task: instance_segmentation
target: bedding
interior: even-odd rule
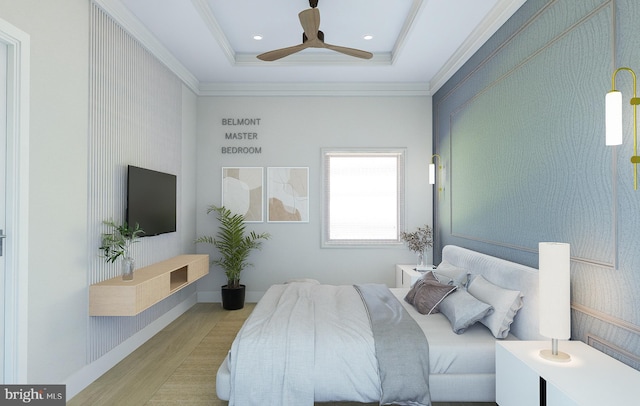
[[[403,307],[386,286],[379,285],[339,286],[324,285],[306,281],[271,286],[238,333],[225,362],[228,373],[228,381],[224,383],[217,379],[218,396],[229,401],[229,405],[311,405],[315,402],[348,400],[360,402],[380,402],[384,404],[413,405],[430,405],[428,387],[428,347],[424,335]],[[219,391],[228,384],[229,393]],[[394,331],[402,337],[394,337]]]
[[[433,273],[436,279],[442,283],[444,283],[457,286],[460,289],[466,289],[468,281],[469,271],[461,268],[456,267],[445,261],[441,262]]]
[[[378,402],[383,395],[377,370],[376,346],[369,316],[377,315],[379,311],[368,312],[353,286],[338,287],[303,281],[315,286],[297,299],[280,299],[274,293],[288,285],[275,285],[267,291],[239,333],[228,356],[220,367],[216,379],[216,390],[219,397],[228,401],[232,396],[236,405],[261,404],[300,405],[334,401]],[[423,314],[405,299],[411,290],[407,288],[390,288],[395,300],[393,313],[398,311],[398,303],[417,324],[428,341],[428,353],[421,363],[428,364],[428,377],[421,378],[428,387],[431,401],[454,402],[495,402],[495,340],[541,340],[538,325],[538,273],[536,269],[459,247],[450,245],[443,248],[441,265],[432,273],[438,284],[451,286],[438,294],[444,296],[436,300],[439,313]],[[289,317],[277,318],[271,326],[253,322],[253,317],[271,319],[274,306],[281,301],[289,307],[290,316],[313,307],[313,317],[306,316],[302,323],[295,322]],[[264,350],[256,344],[255,340],[271,342],[275,352],[265,357]],[[383,351],[388,359],[396,357],[391,350],[406,346],[392,341]],[[306,393],[294,393],[290,402],[283,390],[292,391],[299,387]],[[306,296],[327,295],[311,304],[306,302]],[[289,363],[301,358],[308,367],[299,367]],[[246,365],[235,364],[239,358],[246,358]],[[408,360],[398,358],[397,365],[402,367]],[[269,364],[283,359],[288,362],[275,366]],[[291,326],[292,336],[281,331]],[[409,350],[404,355],[414,356],[417,350]],[[299,376],[283,378],[292,371]],[[253,341],[244,342],[246,336],[253,337]],[[270,337],[259,337],[258,332],[263,333]],[[249,375],[246,371],[255,371],[257,375]],[[313,386],[313,395],[308,394]]]
[[[385,285],[374,284],[354,285],[365,305],[369,318],[373,335],[381,389],[380,404],[415,405],[431,405],[428,387],[429,367],[429,348],[425,336],[416,323],[403,308],[400,302],[396,299]]]
[[[517,312],[523,306],[523,297],[520,291],[505,289],[498,286],[486,280],[482,275],[477,275],[469,285],[468,292],[479,300],[492,306],[493,310],[479,321],[489,328],[493,335],[497,338],[504,338],[508,335],[510,327],[515,317]]]
[[[432,272],[428,272],[415,282],[405,297],[404,300],[411,304],[417,309],[419,313],[428,315],[438,313],[440,304],[444,299],[455,291],[457,287],[453,285],[443,284],[438,281]]]
[[[463,289],[458,289],[450,295],[443,299],[440,305],[440,310],[448,319],[452,327],[453,332],[457,334],[463,334],[468,327],[480,321],[494,312],[493,306],[478,299]]]
[[[469,326],[466,332],[460,335],[453,332],[450,322],[442,313],[434,314],[428,316],[420,314],[415,308],[408,303],[403,301],[403,305],[407,311],[414,319],[427,337],[429,344],[429,361],[430,379],[439,375],[448,375],[464,373],[469,374],[482,374],[493,373],[495,369],[494,360],[496,339],[484,325],[477,323]],[[401,300],[409,288],[390,288],[395,297]],[[437,390],[430,387],[433,402],[440,397]],[[511,335],[505,339],[515,340],[515,336]]]

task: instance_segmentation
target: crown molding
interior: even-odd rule
[[[118,0],[92,0],[173,72],[189,88],[197,95],[202,96],[371,96],[431,96],[444,85],[499,28],[524,4],[527,0],[499,0],[488,15],[447,62],[430,83],[274,83],[267,84],[257,83],[200,83],[194,75],[184,67],[130,11]],[[238,66],[254,66],[265,63],[256,59],[255,55],[235,53],[222,31],[205,0],[190,0],[220,45],[225,55],[232,64]],[[350,58],[341,54],[329,55],[322,53],[305,53],[290,56],[284,60],[270,62],[270,66],[298,66],[324,64],[356,65],[364,63],[356,58]],[[413,21],[424,6],[427,0],[414,0],[410,12],[392,52],[381,54],[375,54],[371,60],[365,61],[369,65],[391,65],[403,46]]]
[[[477,28],[471,33],[467,39],[458,49],[434,77],[431,83],[430,93],[435,94],[481,47],[527,0],[499,0],[498,2]]]
[[[223,52],[231,64],[237,66],[255,66],[260,64],[264,65],[263,61],[257,60],[257,54],[238,54],[234,50],[212,12],[206,0],[191,0],[195,8],[205,23],[207,27],[219,44]],[[277,61],[269,62],[270,66],[329,65],[343,64],[346,65],[357,65],[363,63],[356,58],[338,54],[334,56],[329,56],[323,53],[306,53],[292,55]],[[388,53],[374,54],[373,58],[367,61],[367,65],[391,65],[394,61],[394,57],[403,46],[409,31],[418,13],[421,9],[426,0],[413,0],[411,9],[403,25],[401,32],[393,50]]]
[[[211,10],[208,4],[207,0],[191,0],[194,7],[202,19],[208,29],[219,44],[224,54],[232,65],[236,63],[236,54]]]
[[[203,96],[229,97],[236,96],[316,96],[322,97],[337,96],[363,96],[367,97],[382,96],[409,96],[416,97],[431,96],[428,83],[325,83],[310,83],[209,83],[201,84],[198,95]]]
[[[392,59],[391,57],[390,64],[392,64],[395,62],[396,56],[400,54],[401,49],[403,48],[410,30],[413,25],[415,20],[427,1],[424,0],[413,0],[410,11],[403,25],[396,42],[391,53]]]
[[[149,30],[118,0],[92,0],[92,2],[102,9],[109,15],[145,48],[178,77],[188,87],[194,92],[197,93],[199,85],[197,78],[179,62]]]
[[[108,14],[157,58],[164,64],[198,96],[430,96],[428,83],[200,83],[157,39],[119,0],[91,0]],[[234,65],[250,65],[265,64],[251,55],[234,53],[211,12],[205,0],[191,0],[211,31],[218,40],[224,52]],[[298,65],[319,64],[318,55],[299,54],[290,56],[287,62],[273,61],[272,65]],[[332,64],[355,65],[365,63],[355,58],[351,58],[341,54],[322,55],[322,64]],[[392,57],[391,53],[375,54],[366,64],[390,65]],[[414,0],[421,3],[425,0]]]
[[[391,53],[380,53],[376,54],[369,60],[365,61],[338,53],[333,53],[329,54],[322,52],[311,52],[293,54],[285,58],[267,63],[271,66],[334,65],[338,64],[345,65],[360,65],[366,62],[369,65],[391,65],[392,61],[392,57]],[[216,39],[228,61],[235,66],[265,66],[265,62],[257,59],[257,54],[236,53],[227,38],[210,8],[208,4],[207,0],[190,0],[214,38]],[[404,32],[406,37],[406,31],[415,17],[418,10],[414,7],[405,24]],[[414,0],[414,3],[421,3],[425,0]]]

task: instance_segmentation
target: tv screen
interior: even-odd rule
[[[144,232],[144,236],[152,236],[176,231],[176,208],[177,176],[129,165],[128,170],[127,195],[127,208],[126,217],[128,225],[133,228],[137,223]]]

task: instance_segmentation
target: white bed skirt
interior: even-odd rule
[[[472,401],[475,402],[491,402],[495,401],[495,374],[431,374],[429,380],[432,401],[439,402],[445,401],[458,402]],[[230,373],[228,365],[228,357],[224,361],[221,365],[216,376],[216,388],[217,396],[223,400],[228,400],[230,395]]]

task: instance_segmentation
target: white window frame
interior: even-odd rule
[[[406,148],[323,148],[322,153],[323,196],[322,241],[322,248],[342,248],[373,247],[377,248],[386,247],[396,247],[403,244],[399,234],[404,230],[405,206],[405,166]],[[396,223],[397,227],[395,239],[330,239],[330,159],[333,157],[350,157],[397,157],[397,204]]]

